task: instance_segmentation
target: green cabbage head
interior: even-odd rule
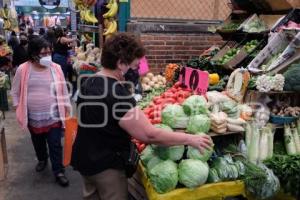
[[[150,180],[153,186],[156,191],[157,192],[161,194],[164,193],[174,190],[176,188],[178,181],[178,175],[177,164],[174,162],[170,160],[166,160],[166,161],[161,162],[151,169],[149,173]]]
[[[173,146],[169,147],[154,145],[152,145],[153,149],[154,149],[154,153],[160,157],[161,159],[166,160],[171,160],[176,161],[181,159],[183,155],[184,151],[185,150],[184,145]],[[156,128],[160,128],[171,131],[173,130],[168,126],[163,124],[158,124],[154,126],[158,127]]]
[[[159,157],[155,155],[155,156],[151,158],[147,164],[147,168],[148,172],[158,164],[161,162],[165,161],[159,158]]]
[[[154,155],[154,153],[153,149],[151,145],[147,145],[147,146],[141,153],[140,158],[144,165],[145,167],[147,164]]]
[[[163,109],[162,114],[162,120],[163,124],[165,124],[171,127],[172,128],[186,128],[189,119],[188,117],[184,112],[183,108],[179,105],[175,104],[171,105],[168,105]]]
[[[193,147],[189,146],[188,148],[187,155],[188,158],[193,159],[200,160],[204,162],[207,162],[210,158],[213,152],[213,148],[209,150],[208,149],[202,150],[205,152],[203,153],[202,153],[197,149]]]
[[[199,160],[189,159],[185,160],[182,160],[179,165],[178,169],[179,177],[179,182],[185,186],[189,188],[195,188],[204,184],[207,180],[209,172],[209,168],[207,163]]]
[[[208,105],[206,99],[202,96],[196,95],[192,95],[185,100],[182,105],[185,113],[190,116],[192,115],[205,114],[207,113],[208,109]]]
[[[202,114],[197,115],[191,116],[187,126],[187,130],[188,132],[193,134],[200,133],[208,133],[209,129],[210,131],[211,122],[210,118],[206,115]]]

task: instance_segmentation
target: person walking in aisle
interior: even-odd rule
[[[12,31],[10,37],[8,41],[8,45],[12,48],[10,49],[13,49],[17,46],[19,45],[19,40],[18,39],[15,31]]]
[[[127,177],[131,176],[134,170],[129,170],[126,166],[127,161],[133,151],[130,150],[132,146],[131,137],[135,138],[147,144],[155,144],[167,146],[180,145],[190,145],[202,151],[207,148],[211,148],[211,139],[207,136],[194,135],[177,132],[173,133],[153,126],[143,112],[137,105],[131,93],[123,83],[124,79],[124,74],[131,68],[135,70],[139,65],[139,60],[145,55],[145,50],[141,43],[133,35],[124,33],[119,33],[106,41],[103,47],[101,62],[103,69],[95,76],[90,77],[85,80],[81,86],[78,102],[78,107],[79,111],[78,118],[79,123],[77,136],[74,143],[71,163],[75,170],[78,170],[82,176],[84,184],[83,193],[84,200],[90,200],[95,197],[100,200],[128,200],[127,183]]]
[[[20,33],[19,37],[20,39],[20,44],[13,49],[13,67],[15,68],[27,61],[28,61],[28,39],[26,33]]]
[[[55,30],[56,41],[54,44],[53,61],[61,66],[62,70],[64,73],[65,78],[67,79],[68,75],[72,72],[72,69],[68,62],[68,57],[69,55],[68,50],[72,49],[71,48],[71,44],[76,41],[75,39],[67,38],[65,34],[65,33],[61,27],[57,27]]]
[[[52,166],[52,169],[57,182],[64,187],[69,185],[69,182],[64,173],[64,168],[63,164],[61,139],[64,125],[64,118],[68,114],[70,107],[70,102],[63,73],[60,66],[51,61],[51,55],[50,44],[43,39],[38,37],[33,39],[29,42],[28,51],[29,60],[18,67],[13,81],[11,94],[13,99],[13,105],[16,109],[16,116],[20,125],[23,130],[29,129],[33,145],[38,161],[35,169],[38,173],[42,171],[46,168],[48,161],[48,154],[47,145],[48,143],[49,154]]]

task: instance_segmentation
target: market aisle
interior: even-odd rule
[[[36,173],[34,169],[36,161],[32,144],[30,139],[29,134],[24,134],[19,128],[15,119],[15,114],[11,111],[6,113],[5,127],[6,129],[6,135],[9,163],[9,170],[7,180],[0,182],[0,200],[77,200],[81,199],[81,182],[79,174],[69,167],[66,172],[66,174],[70,181],[70,186],[67,188],[62,188],[54,182],[54,178],[52,175],[50,165],[48,167],[43,173]]]

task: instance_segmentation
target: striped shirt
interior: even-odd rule
[[[44,71],[36,71],[32,68],[30,72],[28,86],[28,120],[29,126],[36,128],[41,128],[50,126],[60,121],[58,112],[56,95],[55,93],[54,84],[53,86],[54,81],[51,72],[49,68]]]

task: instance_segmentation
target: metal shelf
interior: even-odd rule
[[[86,32],[95,33],[99,33],[99,27],[97,26],[90,25],[78,24],[78,31],[81,32]]]

